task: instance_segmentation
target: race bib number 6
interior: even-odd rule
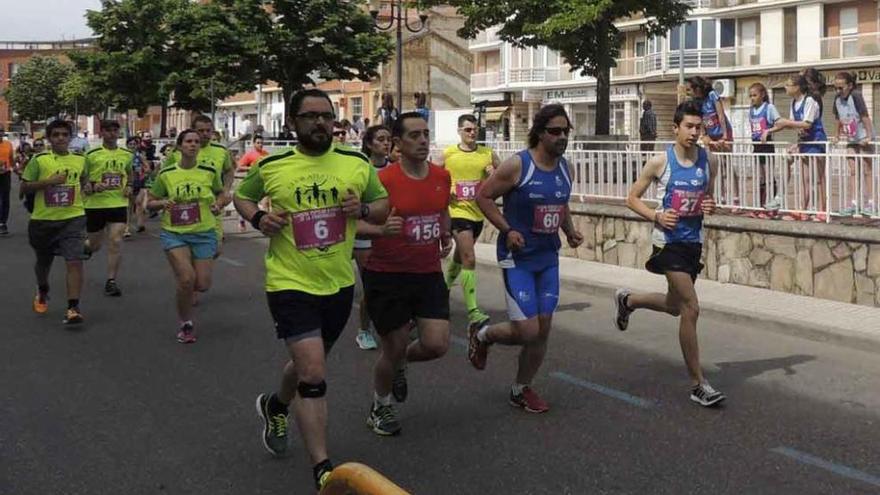
[[[196,202],[185,202],[183,203],[175,203],[170,210],[170,218],[172,226],[185,226],[197,224],[201,221],[200,214],[200,205]]]
[[[292,214],[292,225],[294,240],[298,249],[302,250],[316,248],[322,248],[337,244],[345,240],[346,228],[346,218],[340,206],[339,207],[310,210]]]
[[[435,243],[440,239],[440,224],[439,222],[440,214],[432,214],[434,215],[412,216],[406,218],[404,229],[408,245],[425,245]]]
[[[677,212],[680,217],[693,217],[702,215],[702,204],[705,193],[702,191],[696,191],[680,190],[676,189],[673,192],[671,208]]]
[[[462,201],[470,201],[475,199],[477,191],[481,181],[460,181],[456,183],[456,199]]]
[[[532,232],[543,234],[555,234],[558,230],[565,213],[566,205],[537,205],[534,209],[534,218]]]
[[[57,185],[48,187],[45,191],[45,203],[47,207],[68,207],[73,205],[75,197],[75,187],[71,185]]]

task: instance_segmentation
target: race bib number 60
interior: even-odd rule
[[[340,206],[339,207],[310,210],[292,214],[292,224],[293,234],[296,246],[300,250],[328,247],[344,241],[346,232],[346,218]]]
[[[407,239],[407,243],[411,245],[425,245],[435,243],[440,239],[440,224],[439,222],[440,214],[407,217],[405,221],[405,234]]]
[[[537,205],[534,209],[534,218],[532,232],[543,234],[555,234],[558,230],[565,213],[566,205]]]

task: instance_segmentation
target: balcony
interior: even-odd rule
[[[628,77],[644,75],[646,66],[646,57],[636,57],[632,58],[627,58],[617,59],[617,66],[611,69],[611,77]]]
[[[471,89],[477,89],[475,90],[484,89],[495,88],[502,85],[504,81],[503,74],[500,72],[494,71],[496,72],[473,73],[471,76]]]
[[[745,67],[760,65],[760,46],[742,46],[716,49],[692,50],[684,50],[684,69],[711,69]],[[646,57],[647,71],[679,69],[679,51],[666,51],[666,68],[657,65],[662,64],[662,59],[659,54],[651,54]]]
[[[499,49],[503,44],[502,40],[498,37],[499,27],[495,27],[479,32],[475,38],[469,41],[469,49],[473,51],[485,51]]]
[[[513,84],[522,83],[539,83],[547,81],[548,72],[558,73],[558,70],[554,70],[546,68],[514,68],[509,70],[509,83]]]
[[[702,8],[726,8],[749,4],[753,4],[758,2],[758,0],[683,0],[683,2],[695,9]]]
[[[861,57],[875,56],[880,55],[880,33],[875,32],[873,33],[865,33],[853,35],[830,37],[820,39],[821,59],[826,60]]]

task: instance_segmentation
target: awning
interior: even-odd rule
[[[486,109],[485,113],[483,115],[484,121],[496,121],[500,120],[503,115],[508,111],[509,107],[491,107]]]

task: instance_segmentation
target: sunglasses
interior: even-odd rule
[[[324,120],[333,120],[335,116],[332,112],[304,112],[296,115],[296,117],[301,119],[314,121],[321,117]]]
[[[571,127],[547,127],[543,130],[552,136],[558,136],[564,133],[567,137],[571,131]]]
[[[477,128],[473,127],[469,128],[460,128],[460,131],[470,134],[475,133],[477,132]]]
[[[344,131],[336,131],[332,133],[334,136],[338,136],[339,137],[344,136],[347,134],[346,131],[342,130]]]

